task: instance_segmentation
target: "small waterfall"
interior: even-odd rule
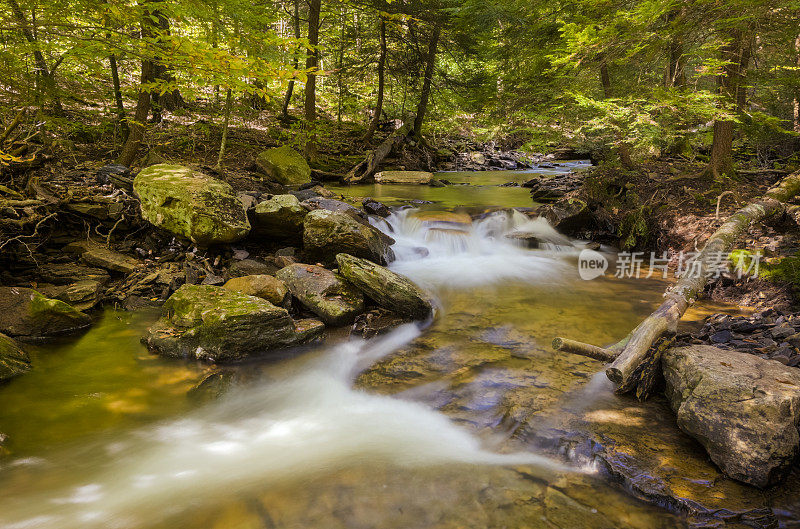
[[[398,211],[386,218],[374,220],[375,226],[393,237],[397,243],[392,247],[397,258],[391,265],[392,269],[409,277],[430,289],[447,288],[464,288],[494,284],[509,280],[532,281],[559,281],[568,276],[571,268],[566,259],[577,254],[583,245],[560,234],[543,218],[530,218],[517,210],[503,210],[490,213],[474,221],[468,215],[445,212],[433,212],[411,208]]]

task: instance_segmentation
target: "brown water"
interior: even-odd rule
[[[557,334],[602,345],[620,339],[660,302],[665,283],[659,280],[600,278],[590,282],[578,279],[574,253],[520,249],[493,235],[488,226],[459,241],[429,241],[411,225],[398,238],[398,269],[433,290],[440,304],[439,318],[426,330],[406,325],[379,341],[343,341],[340,335],[311,350],[288,352],[225,369],[237,388],[219,399],[188,398],[188,391],[213,369],[206,365],[151,357],[138,341],[155,314],[105,311],[96,325],[81,337],[32,348],[34,370],[0,388],[0,430],[9,435],[11,455],[0,462],[0,527],[285,528],[534,527],[583,528],[608,527],[662,528],[683,526],[682,517],[638,500],[581,458],[551,460],[535,443],[547,431],[590,431],[594,425],[636,423],[648,409],[614,397],[597,373],[603,366],[586,358],[553,352],[548,345]],[[668,415],[646,424],[654,442],[677,431]],[[428,258],[403,260],[403,247],[428,246]]]

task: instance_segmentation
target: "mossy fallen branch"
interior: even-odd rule
[[[597,358],[597,351],[618,351],[606,369],[606,376],[616,384],[616,393],[635,392],[639,398],[645,398],[651,394],[653,385],[658,378],[654,376],[653,369],[659,369],[654,357],[659,350],[653,345],[663,337],[675,335],[678,322],[688,308],[703,292],[714,265],[718,263],[720,255],[727,255],[733,248],[735,241],[748,230],[751,224],[785,213],[787,208],[784,203],[800,193],[800,171],[786,177],[775,187],[766,192],[764,196],[735,212],[708,240],[696,260],[697,266],[692,274],[686,274],[665,292],[663,303],[634,329],[626,338],[611,348],[605,349],[572,341],[567,349],[561,348],[565,340],[560,339],[557,349]]]

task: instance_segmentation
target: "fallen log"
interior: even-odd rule
[[[784,203],[800,193],[800,171],[786,177],[775,187],[766,192],[764,196],[742,208],[728,218],[717,231],[712,234],[697,257],[691,274],[685,274],[671,287],[664,294],[665,299],[659,307],[636,327],[626,338],[614,346],[603,350],[619,351],[605,370],[607,377],[616,384],[616,392],[620,394],[634,391],[638,398],[646,398],[652,393],[654,384],[659,379],[654,372],[659,369],[658,356],[663,348],[653,346],[663,338],[676,334],[678,322],[690,305],[701,295],[706,284],[719,265],[721,255],[726,259],[738,237],[745,233],[751,224],[785,213],[787,208]],[[596,346],[571,341],[570,352],[595,358]]]
[[[375,149],[369,153],[364,160],[352,168],[344,177],[344,182],[348,184],[354,184],[366,182],[378,171],[380,165],[396,146],[404,142],[409,135],[413,133],[413,119],[408,119],[404,125],[395,131],[388,137]]]

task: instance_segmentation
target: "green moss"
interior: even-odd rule
[[[800,250],[793,255],[771,259],[758,258],[757,273],[759,277],[769,280],[789,282],[796,287],[800,287]],[[754,274],[756,271],[756,264],[755,262],[757,253],[749,250],[741,249],[732,251],[730,255],[731,267],[732,271],[738,265],[744,266],[745,270],[752,268]]]
[[[298,185],[311,181],[311,170],[305,159],[288,145],[284,146],[267,150],[258,155],[256,162],[260,169],[276,182],[286,185]]]

